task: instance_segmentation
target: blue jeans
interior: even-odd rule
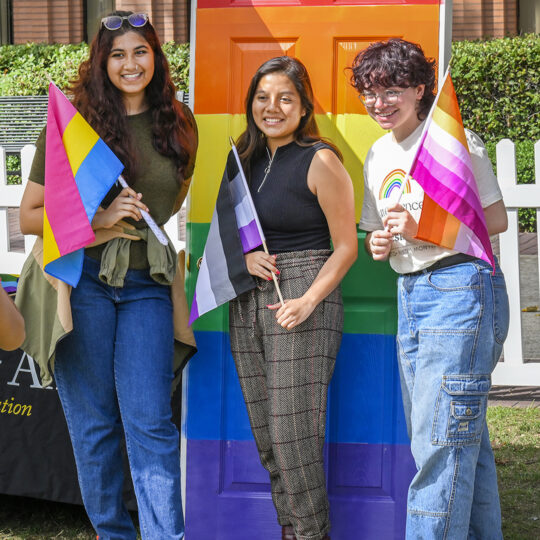
[[[178,431],[172,422],[170,400],[173,375],[173,327],[170,288],[154,282],[145,270],[129,270],[123,288],[115,288],[102,283],[98,277],[99,262],[85,256],[82,278],[71,294],[74,331],[58,344],[55,365],[55,378],[73,446],[82,496],[86,510],[100,540],[124,540],[137,538],[135,528],[122,499],[123,473],[121,446],[124,437],[139,511],[139,520],[142,538],[159,540],[184,538],[184,527],[181,499],[179,441]]]
[[[408,540],[502,539],[501,518],[495,464],[486,423],[488,392],[491,386],[491,374],[499,358],[508,329],[509,311],[504,277],[498,267],[494,276],[490,266],[481,260],[410,276],[400,276],[398,282],[398,350],[403,400],[412,451],[418,471],[411,483],[408,494],[406,536]]]

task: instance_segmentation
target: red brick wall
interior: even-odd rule
[[[76,43],[83,40],[83,0],[19,0],[12,2],[13,14],[13,35],[14,43],[24,43],[28,41],[56,43]]]
[[[83,0],[17,0],[13,2],[13,35],[14,43],[23,43],[27,41],[68,43],[75,43],[83,40],[84,24]],[[517,34],[517,21],[518,0],[453,0],[453,39],[457,40],[490,37],[500,37],[510,34]],[[189,33],[189,0],[116,0],[117,9],[147,12],[163,43],[172,40],[179,42],[187,41]]]
[[[23,43],[28,41],[56,43],[76,43],[84,40],[84,11],[83,0],[17,0],[12,2],[13,10],[13,35],[14,43]],[[162,42],[170,41],[187,42],[189,34],[189,0],[116,0],[116,8],[120,9],[147,12]]]
[[[518,0],[453,0],[453,39],[457,40],[472,39],[490,37],[502,37],[506,35],[514,35],[517,33],[518,23],[517,17],[518,9]]]

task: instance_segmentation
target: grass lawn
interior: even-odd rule
[[[505,540],[540,540],[540,409],[517,409],[502,407],[490,407],[488,411],[488,423],[497,466],[503,521],[503,532]]]
[[[540,540],[540,409],[515,409],[503,407],[490,407],[488,411],[488,422],[498,470],[501,502],[503,518],[503,529],[505,540]],[[0,540],[19,540],[64,539],[95,540],[95,536],[84,511],[81,507],[32,499],[0,495]]]

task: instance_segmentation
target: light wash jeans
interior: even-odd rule
[[[494,276],[490,266],[481,260],[410,276],[404,275],[398,278],[398,350],[403,400],[412,451],[418,471],[411,483],[408,494],[406,536],[407,540],[453,540],[470,539],[497,540],[502,538],[500,509],[495,464],[485,419],[492,372],[499,358],[508,329],[509,311],[504,277],[498,267]]]
[[[173,375],[173,330],[170,288],[153,282],[146,270],[128,270],[124,288],[115,288],[102,283],[98,277],[99,262],[85,256],[82,278],[71,294],[74,331],[58,344],[55,365],[55,376],[74,451],[82,496],[86,510],[100,540],[134,540],[136,536],[134,525],[122,500],[123,470],[121,448],[124,437],[139,511],[139,520],[142,538],[156,540],[178,540],[184,537],[180,483],[179,434],[171,419],[171,386]]]

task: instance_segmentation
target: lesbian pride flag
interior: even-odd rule
[[[447,71],[440,90],[428,117],[410,173],[411,177],[418,182],[424,191],[424,199],[416,238],[483,259],[494,267],[494,260],[489,236],[473,170],[459,107],[453,84]]]
[[[190,325],[200,316],[245,292],[255,287],[255,281],[247,269],[244,258],[244,254],[261,245],[265,240],[235,146],[229,155],[219,192],[197,279],[189,320]]]
[[[46,138],[43,240],[43,265],[47,273],[75,287],[80,279],[83,261],[83,248],[94,241],[95,236],[91,226],[91,222],[101,202],[120,174],[124,167],[115,155],[77,111],[67,98],[52,82],[49,86],[49,93]]]

